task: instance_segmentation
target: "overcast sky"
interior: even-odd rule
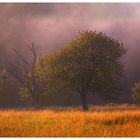
[[[135,38],[135,33],[139,30],[140,14],[139,15],[140,9],[140,4],[99,4],[92,3],[88,4],[0,4],[0,37],[1,35],[0,42],[1,42],[7,45],[13,46],[22,43],[27,44],[31,41],[35,41],[42,46],[48,49],[52,49],[58,46],[63,46],[64,42],[74,37],[76,33],[80,30],[86,30],[84,29],[95,30],[105,32],[109,35],[113,35],[116,39],[120,39],[121,41],[125,42],[128,36]]]
[[[66,41],[72,39],[77,34],[79,30],[86,30],[86,29],[99,31],[104,32],[108,35],[124,43],[124,46],[129,49],[127,56],[128,61],[132,64],[128,66],[135,68],[139,64],[140,44],[140,4],[131,3],[129,4],[126,3],[122,4],[111,4],[107,3],[97,4],[93,3],[85,4],[74,4],[69,4],[0,4],[0,49],[5,49],[9,50],[10,48],[17,47],[23,47],[27,44],[30,44],[32,41],[37,43],[41,47],[42,47],[44,51],[50,51],[63,46]]]

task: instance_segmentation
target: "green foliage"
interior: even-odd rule
[[[62,75],[63,70],[62,72],[61,70],[62,66],[60,65],[58,61],[59,61],[57,54],[59,55],[59,53],[57,52],[55,53],[46,55],[44,58],[40,58],[37,65],[37,69],[39,76],[42,81],[44,81],[46,90],[45,90],[44,94],[48,96],[53,94],[57,94],[60,93],[65,92],[69,93],[72,88],[69,82],[68,82],[60,76],[62,76]],[[61,75],[57,73],[57,69],[61,74]],[[59,69],[59,65],[60,67]]]
[[[8,70],[21,85],[22,87],[20,91],[21,100],[27,103],[33,102],[36,104],[41,105],[44,101],[46,96],[54,94],[61,94],[62,97],[64,95],[62,94],[80,93],[83,105],[85,109],[88,109],[86,101],[87,95],[88,93],[92,93],[110,100],[115,98],[118,94],[121,88],[121,80],[124,73],[123,64],[120,58],[126,53],[126,49],[123,46],[123,44],[100,32],[100,33],[95,32],[91,31],[82,31],[72,40],[67,42],[64,47],[51,54],[48,54],[42,57],[38,57],[37,50],[37,46],[33,44],[29,47],[29,52],[31,57],[31,61],[25,57],[22,52],[15,51],[16,59],[14,65],[9,65],[10,68]],[[8,88],[13,84],[10,80],[6,71],[2,70],[0,73],[0,93],[9,93]],[[67,97],[66,102],[70,102]]]
[[[123,46],[123,44],[118,42],[118,41],[111,38],[102,33],[99,33],[91,31],[81,31],[75,39],[71,41],[66,43],[64,48],[61,49],[53,54],[47,55],[41,60],[44,61],[44,73],[45,71],[44,77],[46,77],[48,81],[48,91],[56,92],[65,91],[63,92],[69,91],[73,92],[86,93],[88,92],[97,93],[98,95],[108,99],[108,98],[112,99],[116,93],[120,90],[120,80],[122,77],[124,72],[123,68],[123,64],[120,59],[126,52],[126,50]]]
[[[140,81],[136,83],[135,83],[133,88],[132,89],[132,97],[131,95],[132,99],[133,100],[137,103],[139,104],[140,102]]]
[[[33,103],[33,100],[31,95],[28,89],[26,88],[21,88],[19,92],[21,101],[27,105],[29,105]]]

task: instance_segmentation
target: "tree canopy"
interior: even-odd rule
[[[66,43],[64,47],[52,54],[47,54],[44,58],[40,59],[40,75],[45,78],[46,78],[47,82],[47,93],[64,92],[69,93],[67,92],[79,93],[81,97],[81,102],[84,110],[88,110],[87,101],[87,94],[90,93],[96,94],[102,97],[109,98],[114,98],[117,94],[122,86],[120,81],[124,73],[124,69],[123,64],[120,58],[125,54],[127,50],[123,46],[123,44],[101,32],[97,33],[96,31],[81,31],[74,39]]]

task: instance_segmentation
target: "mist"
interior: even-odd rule
[[[139,40],[140,32],[139,26],[140,20],[140,14],[139,16],[140,8],[140,4],[130,3],[119,3],[115,4],[111,3],[104,3],[100,4],[94,3],[80,4],[76,3],[64,4],[18,4],[12,4],[0,4],[0,58],[1,60],[7,57],[9,57],[13,48],[24,48],[28,44],[32,42],[36,43],[39,46],[42,53],[47,53],[56,49],[63,47],[66,41],[74,38],[77,33],[81,30],[95,30],[99,32],[103,32],[112,37],[124,43],[124,46],[129,50],[125,56],[126,76],[128,79],[128,81],[135,82],[140,80],[140,73],[139,75],[140,67],[139,65],[140,39]]]

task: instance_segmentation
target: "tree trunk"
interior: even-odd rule
[[[81,99],[81,103],[84,111],[88,111],[89,109],[87,103],[87,93],[80,93]]]
[[[36,94],[34,97],[34,105],[36,109],[39,109],[43,107],[43,102],[42,104],[41,98],[39,94]]]

